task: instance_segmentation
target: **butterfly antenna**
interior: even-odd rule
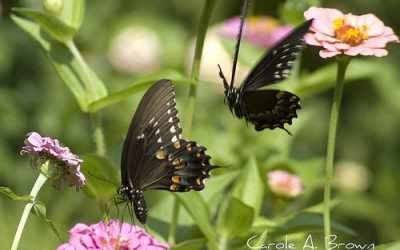
[[[239,31],[235,48],[235,52],[233,60],[232,73],[231,77],[230,88],[232,88],[234,83],[235,74],[236,74],[237,63],[238,59],[239,51],[241,40],[243,29],[245,18],[248,8],[249,5],[251,0],[245,0],[243,5],[240,20],[240,24]]]
[[[93,174],[89,171],[88,170],[88,174],[97,179],[103,181],[116,187],[118,187],[118,185],[106,179],[100,177]]]

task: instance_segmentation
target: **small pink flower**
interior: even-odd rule
[[[286,171],[282,170],[276,170],[268,172],[267,177],[267,181],[270,188],[272,192],[278,195],[286,197],[291,198],[298,196],[303,192],[303,185],[301,180],[299,176],[293,175]]]
[[[165,243],[161,243],[149,234],[143,229],[138,226],[125,223],[121,223],[117,220],[112,220],[107,223],[103,221],[89,226],[84,224],[78,223],[69,231],[70,235],[69,242],[58,247],[57,250],[84,250],[88,249],[95,250],[160,250],[169,249],[169,245]]]
[[[288,25],[282,25],[275,19],[271,17],[263,16],[254,16],[246,19],[244,25],[242,36],[242,39],[248,42],[261,47],[266,48],[270,48],[277,42],[287,35],[293,28]],[[234,17],[224,22],[220,29],[219,33],[223,36],[234,39],[237,37],[239,31],[240,23],[240,17]]]
[[[66,185],[71,186],[75,185],[78,191],[85,183],[85,177],[80,171],[80,165],[83,161],[77,156],[73,154],[68,147],[62,147],[57,139],[53,139],[49,137],[42,137],[38,132],[32,132],[27,134],[25,141],[24,140],[25,145],[22,147],[21,154],[29,154],[32,156],[31,163],[32,167],[40,169],[41,172],[49,178],[55,180],[54,185],[58,188],[64,187]],[[47,162],[47,165],[43,164]]]
[[[322,46],[324,49],[319,52],[320,56],[324,58],[332,57],[340,54],[344,54],[350,56],[365,55],[381,57],[389,54],[385,48],[386,44],[390,42],[399,42],[399,38],[395,35],[390,27],[384,26],[382,21],[372,14],[368,14],[359,16],[350,14],[344,14],[340,11],[336,9],[311,7],[303,13],[306,19],[314,19],[310,29],[313,32],[306,34],[305,39],[306,43],[317,46]]]

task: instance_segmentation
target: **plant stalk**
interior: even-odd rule
[[[31,191],[30,195],[32,198],[31,202],[27,203],[25,207],[20,220],[12,245],[11,250],[17,250],[22,234],[24,228],[31,210],[34,205],[35,200],[39,191],[43,185],[47,180],[47,177],[40,173]]]
[[[330,205],[331,197],[332,181],[335,149],[336,135],[338,121],[341,101],[343,92],[345,72],[350,61],[350,58],[346,56],[337,57],[338,67],[337,76],[337,80],[335,88],[331,112],[329,126],[327,147],[326,164],[325,174],[324,197],[324,207],[323,211],[324,229],[324,233],[325,239],[331,235],[330,216]]]
[[[204,43],[205,38],[215,4],[217,0],[206,0],[200,21],[197,35],[196,42],[194,57],[192,65],[191,78],[193,80],[190,86],[189,93],[189,97],[187,107],[185,111],[185,122],[184,126],[185,130],[185,135],[189,138],[192,132],[192,127],[195,108],[197,87],[197,82],[199,77],[201,61]],[[178,200],[174,197],[174,207],[171,221],[169,229],[168,240],[172,246],[176,241],[176,231],[180,205]]]

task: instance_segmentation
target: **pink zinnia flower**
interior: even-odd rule
[[[119,220],[112,220],[107,223],[103,221],[89,226],[84,224],[78,223],[69,231],[70,235],[69,242],[58,247],[57,250],[84,250],[89,249],[96,250],[94,249],[105,250],[160,250],[169,249],[169,245],[165,243],[161,243],[149,234],[143,229],[138,226],[125,223],[120,224]]]
[[[267,182],[271,190],[274,194],[286,197],[291,198],[298,196],[303,192],[303,185],[301,180],[299,176],[293,175],[286,171],[282,170],[276,170],[268,172],[267,177]]]
[[[287,25],[282,25],[275,19],[271,17],[263,16],[254,16],[246,19],[243,28],[242,39],[248,42],[261,47],[266,48],[270,48],[276,43],[288,34],[294,27]],[[224,22],[220,29],[219,33],[223,36],[230,38],[236,38],[238,34],[240,25],[240,17],[234,17]]]
[[[85,177],[80,171],[80,165],[83,161],[77,156],[72,153],[68,147],[62,147],[57,139],[53,139],[49,137],[42,137],[38,132],[32,132],[27,134],[25,141],[24,140],[25,145],[22,147],[21,154],[30,154],[32,157],[31,162],[31,166],[40,170],[46,177],[55,181],[54,185],[58,188],[64,187],[66,185],[71,186],[75,185],[78,191],[85,183]]]
[[[340,11],[336,9],[311,7],[303,13],[306,19],[314,19],[310,29],[313,33],[309,33],[304,37],[307,44],[318,46],[325,48],[319,52],[320,56],[324,58],[332,57],[340,54],[344,54],[349,56],[362,55],[370,55],[380,57],[387,55],[387,51],[385,47],[388,42],[399,42],[399,38],[395,35],[390,27],[384,26],[382,21],[372,14],[368,14],[359,16],[350,14],[344,14]]]

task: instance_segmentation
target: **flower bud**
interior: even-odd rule
[[[44,157],[40,157],[37,161],[36,165],[37,164],[41,173],[49,179],[54,180],[60,178],[61,174],[60,167],[57,162],[51,159],[47,159]]]
[[[57,15],[59,15],[60,14],[63,7],[63,1],[61,0],[42,0],[42,6],[45,11],[50,14]]]

